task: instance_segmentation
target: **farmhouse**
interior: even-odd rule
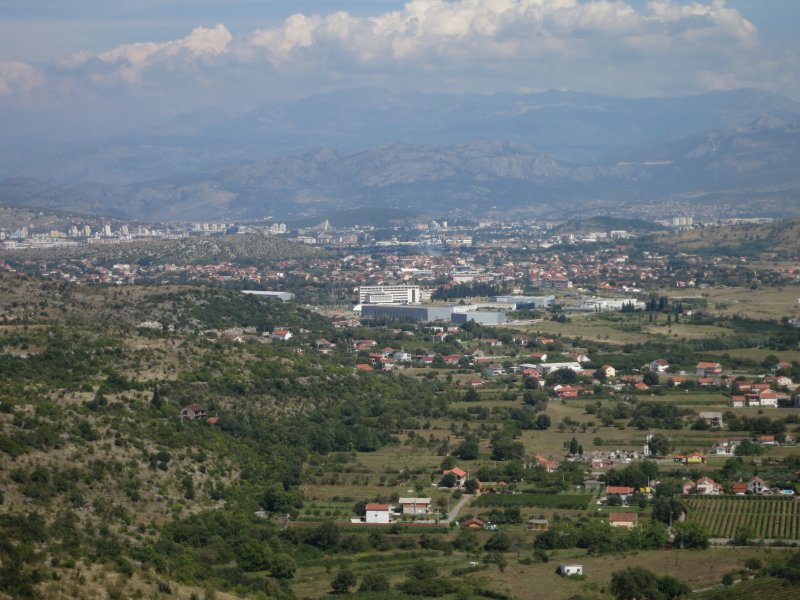
[[[271,335],[271,339],[278,341],[287,341],[293,337],[293,334],[287,329],[275,329]]]
[[[724,491],[724,487],[716,482],[712,479],[704,476],[699,479],[696,483],[692,482],[687,482],[684,486],[684,494],[689,493],[690,488],[695,488],[698,494],[707,495],[721,495]]]
[[[389,504],[381,504],[371,503],[366,505],[366,513],[365,522],[369,524],[386,524],[390,523],[391,507]]]
[[[731,485],[731,490],[732,494],[740,496],[746,495],[747,491],[747,483],[738,482]]]
[[[198,404],[191,404],[184,407],[181,411],[180,419],[185,421],[205,419],[207,415],[206,410],[202,405]]]
[[[429,508],[431,502],[431,498],[399,498],[398,501],[402,509],[402,513],[405,515],[424,515],[428,514]]]
[[[443,471],[443,477],[451,474],[455,476],[456,480],[456,486],[463,487],[465,483],[469,476],[469,473],[457,467]]]
[[[650,371],[658,373],[662,373],[667,371],[669,367],[669,363],[664,359],[656,359],[650,363],[649,367]]]
[[[699,418],[703,420],[707,425],[713,428],[723,428],[723,414],[720,412],[699,412]]]
[[[747,482],[747,491],[753,494],[759,495],[763,494],[769,490],[768,486],[764,480],[757,476],[755,476]]]
[[[629,496],[634,493],[634,488],[626,486],[607,486],[606,491],[606,496],[615,495],[619,495],[623,503],[627,503]]]
[[[720,375],[722,372],[722,367],[720,363],[716,362],[699,362],[696,366],[696,374],[701,377],[703,376],[707,377],[715,375]]]
[[[611,379],[616,377],[616,370],[613,366],[609,365],[602,365],[596,372],[602,372],[607,379]]]
[[[551,473],[556,472],[559,466],[557,462],[549,459],[541,455],[535,455],[534,459],[535,465],[546,470],[547,473]]]
[[[637,514],[629,512],[615,512],[609,514],[609,520],[612,527],[627,528],[633,528],[637,522]]]
[[[481,519],[477,517],[473,517],[468,520],[460,524],[460,528],[475,529],[482,529],[486,526],[486,522]]]

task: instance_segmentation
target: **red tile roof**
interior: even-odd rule
[[[637,514],[630,512],[616,512],[614,513],[610,513],[609,518],[611,522],[637,522]]]

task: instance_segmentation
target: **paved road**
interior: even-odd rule
[[[448,525],[455,521],[466,503],[470,501],[474,496],[470,494],[464,494],[462,497],[456,504],[449,512],[447,518],[442,522]]]

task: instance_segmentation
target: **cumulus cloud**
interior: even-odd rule
[[[634,43],[630,46],[641,52],[649,50],[642,40],[650,36],[665,37],[671,43],[735,39],[744,45],[757,45],[757,34],[752,24],[722,1],[684,5],[672,0],[653,0],[642,12],[623,1],[597,0],[462,0],[450,2],[439,0],[411,0],[403,9],[374,17],[358,18],[339,12],[324,16],[295,14],[278,27],[254,32],[246,42],[262,49],[269,61],[275,66],[310,60],[329,60],[338,56],[347,56],[358,64],[373,63],[392,65],[421,60],[449,63],[477,58],[522,59],[561,52],[589,56],[626,44],[630,37]],[[656,42],[652,49],[661,51],[661,42]]]
[[[755,26],[723,0],[652,0],[642,7],[625,0],[411,0],[400,9],[364,18],[340,11],[327,14],[293,14],[278,25],[233,36],[226,26],[199,27],[181,39],[126,44],[100,53],[77,53],[56,64],[26,71],[22,66],[0,70],[0,95],[41,83],[41,72],[63,89],[136,94],[144,90],[161,98],[181,95],[191,101],[198,96],[209,102],[212,93],[264,101],[281,91],[297,95],[356,85],[383,85],[397,89],[447,90],[488,92],[521,89],[567,88],[623,95],[651,95],[693,93],[720,87],[757,86],[796,94],[800,85],[796,71],[787,67],[787,58],[762,48]]]
[[[93,79],[100,80],[116,77],[130,83],[138,82],[142,74],[148,67],[160,64],[175,58],[183,58],[190,62],[202,57],[215,57],[224,55],[229,52],[229,44],[234,38],[223,24],[218,24],[212,28],[197,27],[185,38],[160,43],[148,42],[125,44],[111,50],[94,55],[87,53],[79,53],[62,62],[61,66],[70,69],[76,69],[92,62],[99,63],[101,67],[112,66],[111,72],[106,68],[99,68],[92,75]]]
[[[0,61],[0,95],[4,96],[17,95],[26,95],[44,83],[45,79],[41,72],[40,72],[30,65],[22,62],[6,61]]]

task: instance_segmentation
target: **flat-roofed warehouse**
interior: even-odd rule
[[[292,300],[295,298],[295,294],[289,292],[273,291],[247,290],[243,290],[242,293],[246,294],[259,296],[282,301],[284,302]]]

